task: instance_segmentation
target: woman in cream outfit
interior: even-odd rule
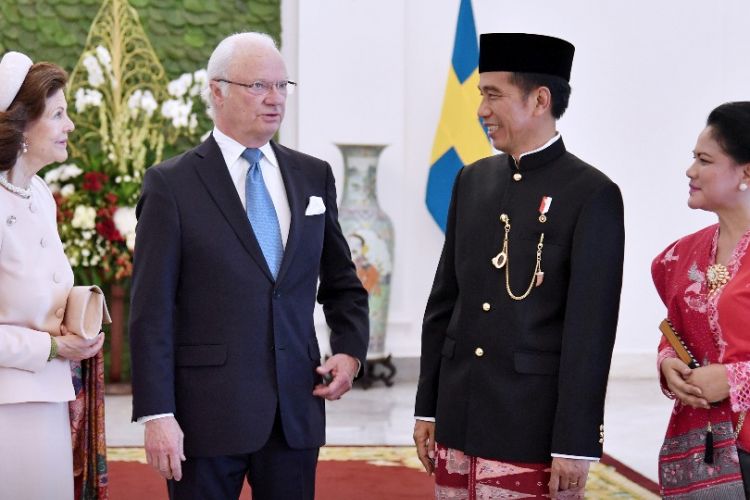
[[[49,63],[33,64],[29,58],[17,52],[8,52],[0,62],[0,499],[73,499],[73,469],[68,404],[74,397],[69,361],[89,358],[98,352],[103,342],[103,333],[90,341],[60,330],[68,294],[73,284],[73,273],[64,253],[56,225],[56,204],[45,182],[35,174],[49,163],[64,161],[67,157],[67,137],[74,127],[67,114],[63,89],[67,76],[61,68]]]

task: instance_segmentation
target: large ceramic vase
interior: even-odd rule
[[[367,356],[367,361],[382,360],[390,354],[386,352],[386,333],[393,265],[393,228],[390,218],[380,208],[377,197],[377,171],[379,156],[385,146],[380,145],[337,144],[343,155],[345,170],[345,179],[343,193],[339,211],[339,220],[344,234],[349,244],[358,275],[369,295],[370,338]]]

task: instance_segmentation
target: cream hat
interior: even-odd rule
[[[26,76],[33,63],[29,57],[21,53],[12,51],[6,53],[0,61],[0,112],[7,111],[13,101],[18,93]]]

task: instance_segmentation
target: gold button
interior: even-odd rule
[[[482,357],[484,354],[484,350],[480,347],[479,347],[475,349],[475,355],[478,357]]]
[[[490,311],[491,307],[491,305],[489,303],[485,302],[482,306],[483,311],[486,311],[484,312]]]
[[[513,174],[513,177],[514,181],[518,181],[517,182],[522,180],[522,174],[517,172]]]
[[[63,318],[64,314],[64,309],[62,308],[58,308],[55,312],[55,316],[58,318]]]

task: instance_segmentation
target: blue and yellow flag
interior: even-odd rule
[[[486,134],[477,115],[477,111],[481,98],[477,89],[479,80],[478,67],[479,50],[471,0],[461,0],[451,65],[449,72],[440,120],[434,141],[427,187],[426,202],[429,211],[444,232],[445,229],[452,188],[457,173],[462,167],[491,154],[492,150]]]

